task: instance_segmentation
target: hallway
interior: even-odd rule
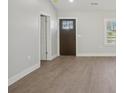
[[[65,56],[61,56],[55,59],[50,62],[46,62],[42,63],[42,66],[38,69],[25,77],[9,87],[9,93],[116,93],[116,61],[115,63],[116,59],[115,57],[81,57]]]

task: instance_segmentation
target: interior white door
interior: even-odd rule
[[[40,39],[40,54],[41,60],[47,60],[47,20],[46,22],[47,18],[46,16],[41,16],[41,26]]]

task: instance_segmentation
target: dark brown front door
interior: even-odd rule
[[[59,22],[60,20],[60,25],[59,23],[60,27],[59,25],[60,29],[60,55],[76,55],[76,20],[74,19],[60,19]]]

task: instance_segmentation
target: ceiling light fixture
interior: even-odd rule
[[[73,3],[75,1],[73,0],[69,0],[69,2]]]
[[[60,1],[58,0],[52,0],[53,3],[58,3]]]

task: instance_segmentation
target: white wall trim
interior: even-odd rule
[[[46,13],[47,12],[40,11],[40,15],[41,15],[49,16],[50,18],[50,14]]]
[[[30,67],[23,71],[10,78],[9,77],[8,83],[9,87],[11,85],[22,78],[30,73],[35,70],[39,68],[40,67],[40,63],[36,64],[34,66]]]
[[[85,54],[82,53],[80,54],[75,55],[78,56],[116,56],[116,54],[114,53],[83,53]]]
[[[48,58],[49,62],[50,61],[54,59],[60,55],[57,54],[55,55],[54,55]]]

